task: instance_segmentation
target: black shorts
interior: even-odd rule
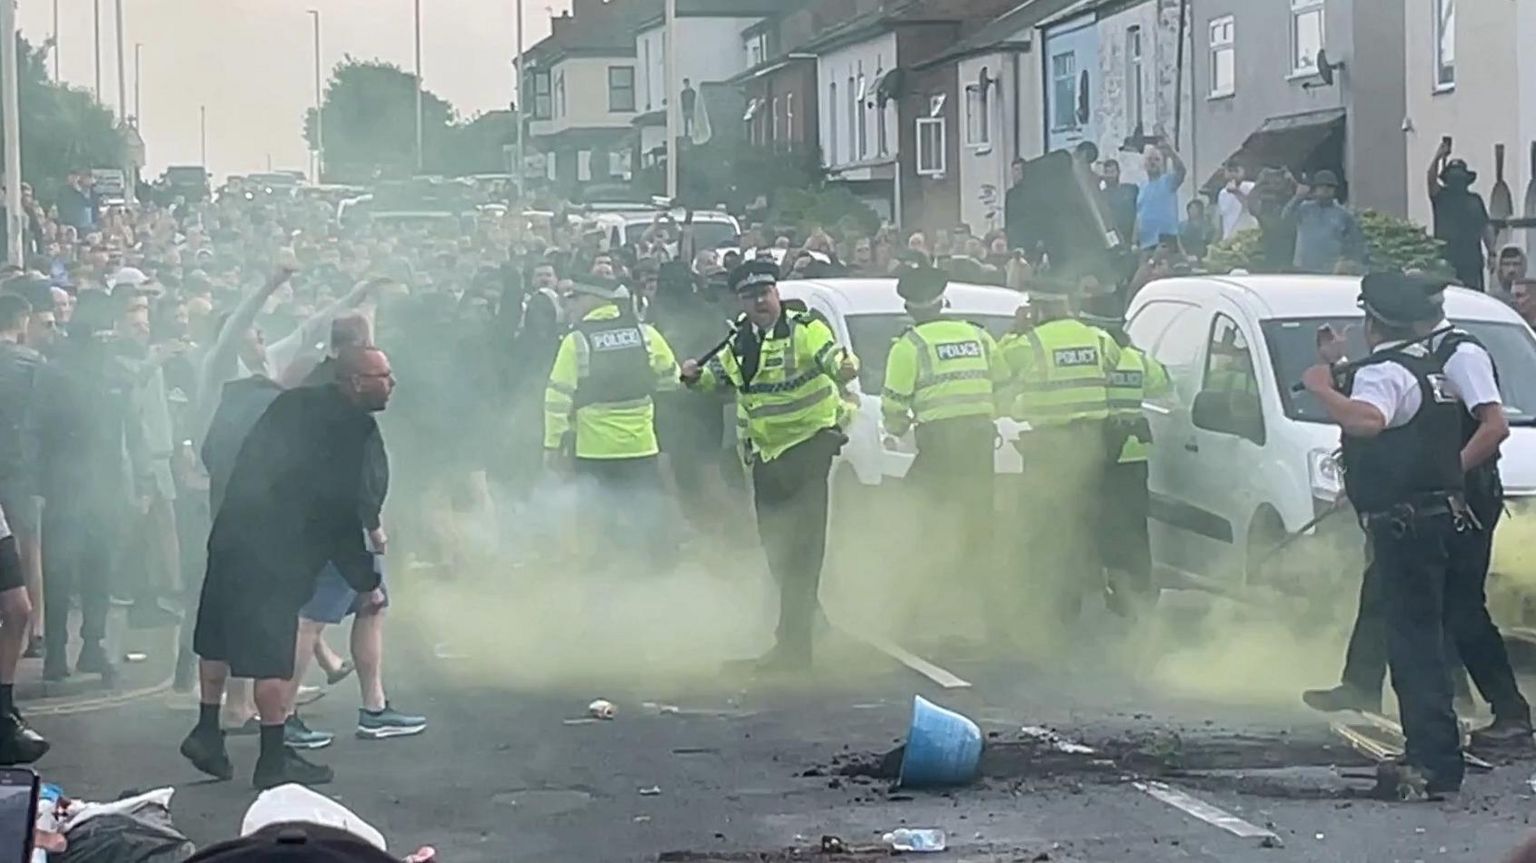
[[[17,588],[25,588],[25,580],[19,556],[16,536],[12,535],[0,539],[0,592]]]
[[[267,589],[253,589],[253,585],[264,584],[257,573],[246,572],[218,573],[210,572],[202,587],[193,640],[193,651],[202,659],[227,663],[232,677],[256,679],[287,679],[293,676],[299,612],[313,591],[313,579],[307,588],[300,585],[268,585]]]

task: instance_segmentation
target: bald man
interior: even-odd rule
[[[330,563],[370,608],[384,602],[374,557],[365,543],[366,519],[378,493],[362,480],[370,449],[378,446],[379,429],[374,414],[386,408],[395,384],[387,356],[374,347],[349,347],[338,353],[335,383],[289,390],[275,397],[240,447],[211,530],[207,571],[201,595],[194,638],[201,688],[199,721],[181,745],[181,753],[203,772],[224,780],[233,776],[219,721],[220,702],[229,676],[255,679],[255,703],[262,719],[260,749],[252,783],[263,789],[286,783],[319,784],[331,781],[331,769],[306,761],[284,744],[283,721],[288,716],[300,610],[314,594],[320,573]]]

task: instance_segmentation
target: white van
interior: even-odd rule
[[[1292,392],[1304,369],[1317,362],[1316,335],[1324,323],[1350,335],[1352,358],[1364,355],[1358,277],[1285,275],[1185,276],[1153,282],[1137,294],[1127,312],[1127,330],[1133,342],[1167,367],[1174,386],[1166,398],[1144,403],[1154,440],[1149,462],[1150,532],[1154,568],[1163,586],[1217,589],[1264,582],[1271,568],[1256,566],[1276,544],[1334,504],[1343,490],[1335,456],[1341,435],[1311,394]],[[1536,497],[1536,337],[1514,310],[1482,294],[1456,287],[1445,292],[1447,317],[1483,341],[1500,371],[1501,389],[1513,430],[1502,450],[1501,473],[1510,499]],[[1348,513],[1327,519],[1335,534],[1358,550],[1363,542]],[[1358,573],[1313,571],[1307,577],[1354,579]],[[1322,542],[1311,530],[1305,542]],[[1234,388],[1244,394],[1240,400],[1230,398]]]
[[[892,278],[832,278],[815,280],[788,280],[779,283],[781,298],[800,300],[827,319],[840,345],[851,348],[861,363],[860,376],[852,385],[858,395],[861,409],[848,430],[849,442],[842,453],[837,473],[850,472],[861,486],[879,486],[887,480],[903,478],[911,466],[916,451],[911,432],[898,440],[885,433],[880,408],[887,356],[893,342],[912,324]],[[1027,300],[1023,294],[1004,288],[951,283],[946,291],[950,315],[980,324],[999,339],[1013,324],[1015,312]],[[999,436],[995,449],[996,472],[1016,475],[1022,471],[1022,459],[1013,443],[1025,426],[1009,418],[998,419]]]

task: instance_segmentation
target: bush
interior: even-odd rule
[[[1430,236],[1424,228],[1406,219],[1371,210],[1364,210],[1356,214],[1368,244],[1371,270],[1414,269],[1449,277],[1453,272],[1444,259],[1444,242]],[[1232,237],[1211,246],[1205,259],[1207,271],[1224,274],[1236,268],[1257,271],[1263,268],[1260,230],[1255,228],[1238,232]]]

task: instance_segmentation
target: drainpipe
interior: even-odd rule
[[[1178,40],[1176,52],[1175,113],[1173,145],[1178,149],[1182,144],[1182,114],[1184,89],[1185,47],[1187,36],[1187,24],[1189,0],[1179,0]]]

